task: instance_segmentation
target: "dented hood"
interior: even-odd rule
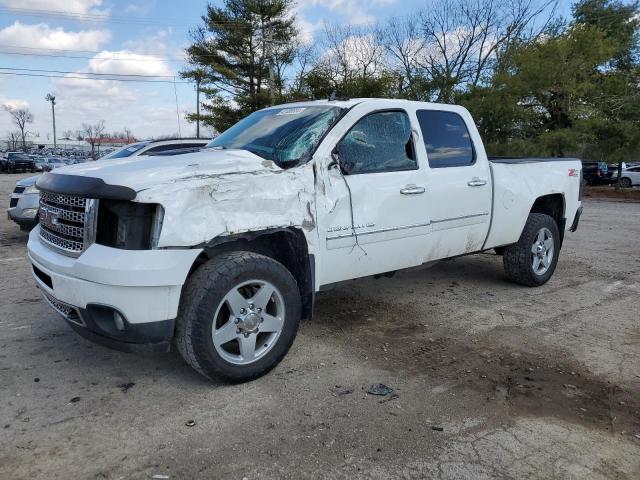
[[[101,179],[108,185],[124,187],[135,191],[135,201],[160,204],[164,210],[164,217],[158,247],[183,247],[203,245],[220,236],[285,227],[297,227],[309,237],[315,228],[314,207],[314,178],[312,162],[285,171],[273,163],[247,151],[207,149],[199,152],[175,156],[138,157],[100,161],[60,168],[53,175],[70,175]]]
[[[55,171],[56,176],[64,174],[100,178],[107,184],[126,186],[138,192],[154,186],[169,183],[180,182],[190,178],[213,178],[224,175],[252,173],[266,173],[283,171],[274,162],[264,159],[250,152],[243,150],[221,150],[207,149],[199,152],[173,156],[141,156],[118,159],[99,160],[60,168]]]

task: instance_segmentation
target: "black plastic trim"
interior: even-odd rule
[[[45,173],[37,179],[36,185],[39,190],[69,195],[79,196],[89,198],[120,200],[133,200],[136,196],[135,190],[124,186],[106,184],[102,179],[98,178],[63,174]]]
[[[101,335],[82,326],[74,323],[67,320],[67,324],[78,334],[84,338],[92,342],[114,350],[130,353],[139,352],[168,352],[171,348],[171,340],[165,340],[153,342],[139,343],[129,343]]]
[[[109,313],[115,311],[110,307],[91,304],[85,309],[79,309],[80,315],[86,326],[81,326],[68,321],[68,323],[77,333],[91,341],[113,349],[125,352],[151,351],[158,352],[169,352],[175,328],[175,319],[171,319],[138,324],[130,323],[123,316],[124,330],[116,333],[105,330],[100,322],[100,310]]]
[[[583,208],[584,207],[580,206],[577,211],[572,224],[569,230],[573,232],[577,231],[580,219],[583,211]]]
[[[503,157],[489,156],[488,160],[493,163],[511,164],[528,163],[537,163],[552,162],[565,161],[567,162],[572,161],[576,161],[580,162],[581,160],[577,158],[563,157]]]

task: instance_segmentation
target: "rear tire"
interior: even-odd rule
[[[507,277],[514,282],[522,285],[534,287],[542,285],[550,279],[554,272],[557,264],[559,254],[560,238],[558,227],[554,219],[549,215],[537,213],[530,213],[522,233],[518,242],[504,248],[503,263]]]
[[[626,177],[620,179],[620,186],[624,188],[631,188],[632,186],[632,182],[630,178],[626,178]]]
[[[204,376],[210,379],[221,377],[232,382],[241,382],[254,379],[267,373],[279,363],[289,350],[297,333],[301,317],[301,298],[296,280],[284,266],[270,257],[250,252],[232,252],[222,254],[210,260],[198,268],[187,281],[183,289],[176,329],[176,341],[178,350],[187,363]]]

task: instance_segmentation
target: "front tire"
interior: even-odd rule
[[[296,280],[284,266],[270,257],[250,252],[233,252],[222,254],[210,260],[198,268],[185,284],[180,305],[176,330],[176,341],[178,350],[187,363],[210,380],[219,377],[232,382],[248,381],[264,375],[278,364],[289,350],[297,333],[301,315],[301,299]]]
[[[518,284],[534,287],[542,285],[550,279],[554,272],[557,264],[559,254],[560,238],[558,227],[554,219],[549,215],[537,213],[530,213],[522,233],[518,242],[504,248],[503,261],[505,272],[508,278]]]

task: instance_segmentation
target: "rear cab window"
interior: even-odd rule
[[[434,110],[417,110],[416,114],[421,131],[427,153],[429,167],[434,168],[458,167],[474,165],[475,161],[475,152],[469,132],[463,118],[458,114],[454,112]]]

